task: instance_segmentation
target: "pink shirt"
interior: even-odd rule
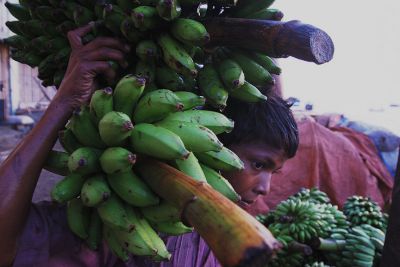
[[[157,263],[143,257],[138,257],[134,256],[126,263],[122,262],[112,254],[105,243],[98,251],[93,251],[86,247],[84,243],[69,230],[66,217],[65,206],[46,202],[42,202],[32,205],[28,220],[19,241],[19,247],[13,267],[55,266],[59,267],[63,266],[74,267],[82,266],[97,267],[101,266],[110,267],[121,267],[125,266],[134,267],[150,266],[151,267],[220,267],[218,262],[205,242],[196,232],[178,236],[167,236],[163,237],[168,249],[172,255],[171,261],[167,262]]]

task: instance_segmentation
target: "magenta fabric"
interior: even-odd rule
[[[164,236],[163,238],[172,256],[171,260],[168,262],[157,263],[143,257],[133,257],[126,263],[119,260],[111,253],[105,243],[98,251],[92,251],[77,237],[69,230],[67,223],[65,206],[60,205],[47,202],[40,202],[42,203],[32,204],[30,214],[23,232],[19,240],[19,247],[13,267],[33,267],[37,266],[64,267],[79,267],[83,266],[94,267],[122,267],[126,266],[131,267],[140,267],[145,266],[156,267],[219,267],[220,265],[205,242],[196,232],[178,236]]]

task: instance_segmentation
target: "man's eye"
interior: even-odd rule
[[[260,162],[253,162],[253,166],[256,170],[260,170],[264,168],[265,166],[265,164]]]

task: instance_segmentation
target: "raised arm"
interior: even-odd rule
[[[108,61],[116,61],[122,66],[126,66],[124,53],[128,52],[129,47],[118,39],[100,37],[85,45],[81,44],[81,37],[91,31],[93,23],[68,33],[68,37],[72,50],[68,67],[63,81],[57,93],[39,122],[15,149],[0,167],[0,262],[0,266],[8,266],[12,264],[18,247],[17,240],[23,228],[28,215],[34,190],[43,165],[49,152],[52,148],[57,138],[57,133],[64,126],[74,109],[87,102],[96,86],[95,78],[98,74],[102,74],[109,80],[114,78],[115,74]]]

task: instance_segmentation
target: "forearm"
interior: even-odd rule
[[[39,122],[14,150],[0,167],[0,219],[0,234],[1,238],[0,245],[0,251],[11,256],[14,252],[17,238],[24,226],[25,221],[28,215],[32,197],[39,176],[43,165],[49,152],[53,146],[57,138],[58,131],[64,126],[70,115],[71,110],[64,104],[60,101],[54,100],[50,105]]]

